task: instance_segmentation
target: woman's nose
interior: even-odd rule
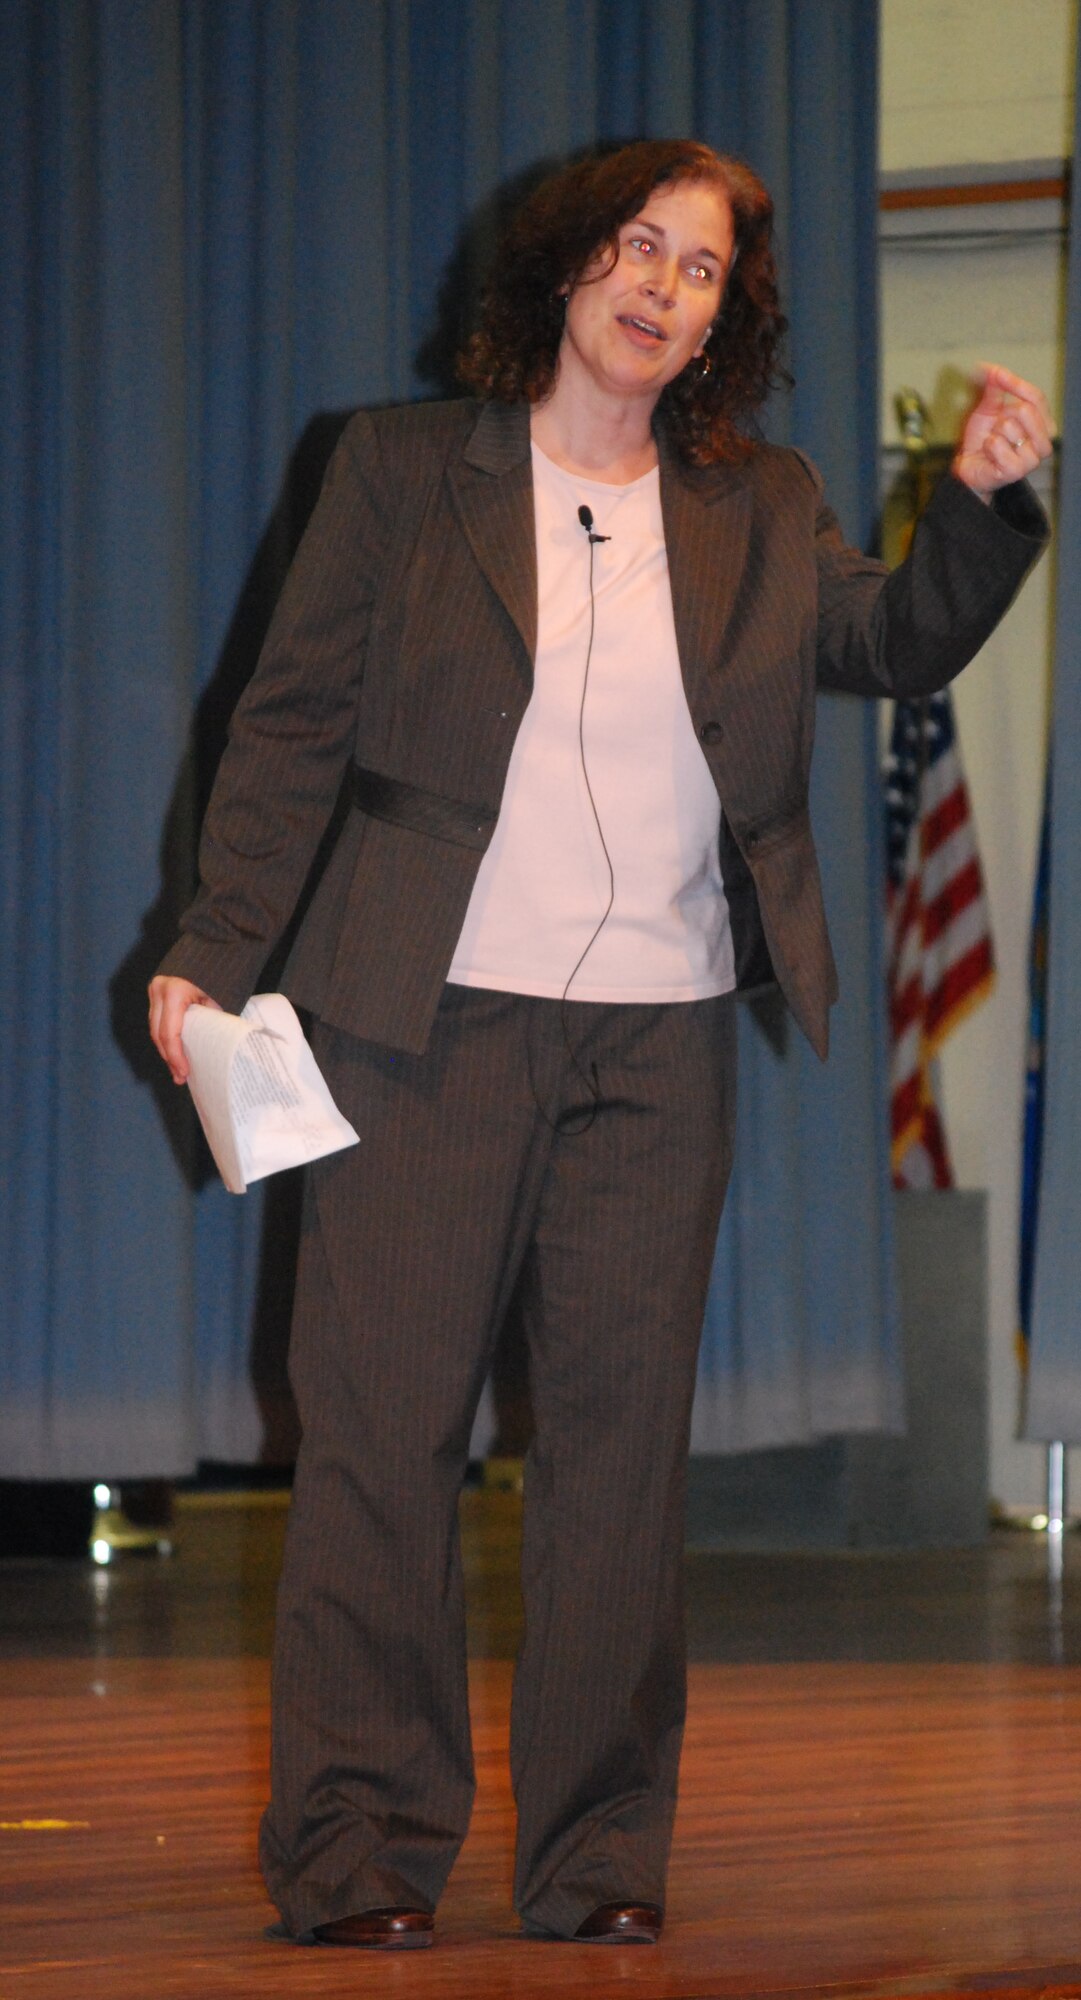
[[[671,304],[675,296],[677,267],[674,261],[668,265],[654,264],[646,275],[644,288],[650,295],[667,304]]]

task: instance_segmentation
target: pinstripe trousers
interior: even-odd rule
[[[334,1095],[361,1142],[309,1170],[290,1365],[303,1431],[278,1602],[272,1697],[272,1786],[259,1842],[264,1876],[289,1932],[380,1905],[435,1907],[466,1830],[474,1792],[457,1506],[475,1408],[512,1289],[523,1287],[536,1434],[527,1459],[522,1567],[525,1631],[514,1680],[510,1757],[518,1814],[515,1903],[527,1927],[568,1935],[598,1903],[639,1898],[663,1905],[685,1708],[682,1559],[686,1451],[705,1296],[731,1158],[735,1107],[735,1000],[731,997],[665,1005],[570,1003],[448,985],[424,1056],[396,1052],[317,1024],[312,1044]]]

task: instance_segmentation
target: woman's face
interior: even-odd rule
[[[654,403],[663,389],[701,350],[719,306],[734,247],[734,226],[730,204],[722,191],[711,183],[686,182],[650,194],[640,213],[620,229],[618,258],[606,273],[607,252],[585,271],[569,296],[559,358],[560,381]]]

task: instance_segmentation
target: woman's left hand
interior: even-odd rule
[[[999,364],[988,364],[983,370],[979,397],[968,417],[951,468],[953,473],[981,497],[988,500],[993,492],[1026,476],[1051,454],[1051,417],[1045,397],[1035,386]]]

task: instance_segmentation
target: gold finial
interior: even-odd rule
[[[895,396],[895,407],[905,449],[912,457],[920,457],[927,451],[930,422],[927,406],[917,390],[905,387]]]

